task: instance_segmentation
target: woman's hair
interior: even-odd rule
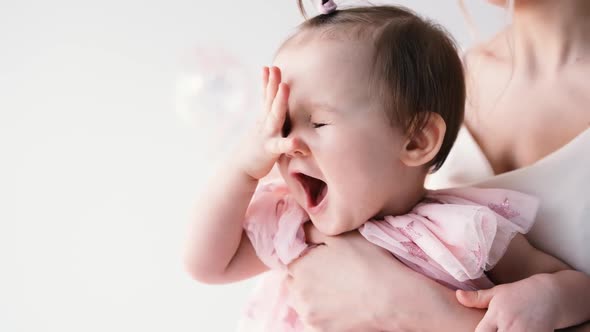
[[[342,36],[371,41],[374,48],[371,93],[382,101],[391,123],[399,126],[410,136],[418,132],[427,123],[430,112],[438,113],[446,123],[446,130],[441,149],[430,163],[433,172],[442,166],[455,140],[463,119],[465,99],[465,85],[462,64],[454,42],[445,30],[437,24],[422,18],[406,8],[392,6],[370,6],[340,9],[328,14],[320,15],[307,19],[299,27],[298,32],[317,30],[324,32],[326,36]],[[305,17],[302,0],[298,0],[300,10]]]

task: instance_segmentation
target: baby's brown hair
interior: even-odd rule
[[[336,35],[361,40],[366,38],[373,41],[374,51],[372,75],[371,93],[381,100],[391,122],[400,127],[410,136],[423,128],[431,112],[439,114],[446,123],[446,132],[439,152],[430,163],[433,172],[441,167],[450,151],[463,120],[465,101],[465,84],[462,63],[453,40],[441,26],[420,17],[410,10],[395,6],[368,6],[340,9],[328,14],[320,15],[307,19],[299,27],[299,31],[322,30],[327,36]],[[300,11],[306,16],[302,0],[298,0]]]

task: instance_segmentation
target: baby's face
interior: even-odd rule
[[[273,64],[282,70],[282,81],[290,85],[289,112],[290,129],[287,136],[297,138],[301,143],[298,149],[280,157],[278,163],[279,169],[296,200],[306,211],[317,228],[325,234],[334,235],[355,229],[374,216],[401,213],[405,208],[402,196],[406,189],[416,186],[416,181],[410,181],[406,174],[408,168],[400,161],[399,154],[405,139],[401,131],[392,127],[379,101],[369,95],[370,65],[372,57],[370,45],[363,42],[330,40],[326,38],[308,38],[308,40],[291,42],[280,51]]]

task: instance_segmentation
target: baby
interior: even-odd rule
[[[369,241],[387,250],[408,266],[453,289],[471,290],[492,287],[494,283],[515,281],[538,273],[568,269],[565,264],[531,247],[522,236],[532,225],[538,204],[535,198],[516,192],[499,189],[460,188],[432,191],[424,189],[425,176],[441,166],[453,144],[463,119],[465,87],[461,62],[453,42],[441,28],[402,8],[390,6],[361,7],[336,10],[330,1],[322,7],[325,13],[306,21],[279,49],[272,67],[263,69],[264,107],[259,126],[210,185],[199,203],[199,214],[191,233],[187,263],[190,273],[199,281],[210,283],[227,283],[251,277],[271,269],[249,306],[241,326],[244,331],[301,331],[303,326],[296,312],[289,307],[288,291],[285,286],[286,266],[309,249],[302,226],[310,220],[323,234],[334,235],[357,230]],[[514,259],[523,255],[539,264],[524,265],[521,270],[508,268]],[[263,181],[275,164],[281,176],[277,181]]]

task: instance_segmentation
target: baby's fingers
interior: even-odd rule
[[[267,125],[270,127],[273,134],[280,134],[284,125],[287,114],[289,93],[290,93],[289,87],[285,83],[281,83],[278,88],[278,92],[277,92],[271,107],[271,109],[267,117]]]
[[[265,147],[267,151],[271,153],[276,155],[285,154],[289,154],[293,151],[298,150],[298,141],[291,138],[275,137],[268,140]]]
[[[269,81],[269,73],[270,75],[269,67],[265,66],[264,65],[262,72],[262,86],[263,98],[266,102],[266,92]]]
[[[281,82],[281,73],[279,68],[274,66],[269,69],[269,73],[268,84],[266,85],[265,100],[265,111],[268,112],[271,110],[271,107],[275,98]]]

